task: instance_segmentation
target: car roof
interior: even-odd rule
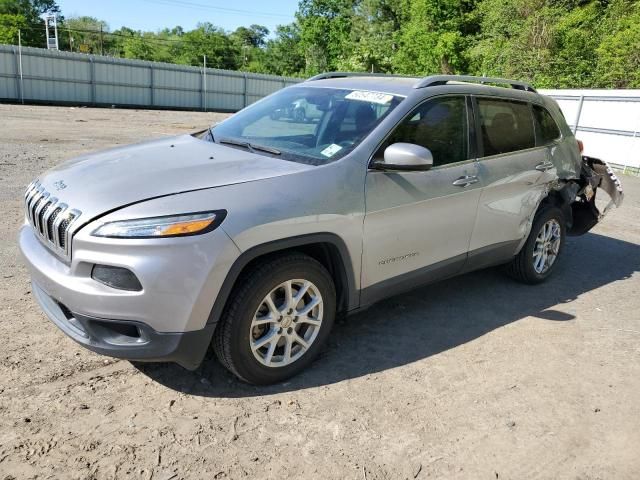
[[[408,96],[412,91],[414,86],[419,79],[418,77],[371,76],[348,76],[350,77],[329,78],[303,82],[297,85],[308,87],[317,87],[371,91],[391,94],[399,96]]]
[[[499,78],[466,76],[462,75],[436,75],[425,77],[415,77],[379,74],[330,72],[325,74],[321,74],[297,85],[309,87],[338,88],[352,90],[364,90],[391,94],[406,97],[413,93],[421,92],[425,95],[432,93],[461,93],[477,95],[488,95],[528,101],[542,101],[542,96],[536,92],[532,86],[524,82]],[[485,83],[507,85],[512,88],[489,85]]]

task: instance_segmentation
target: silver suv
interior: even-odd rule
[[[19,234],[19,244],[31,274],[34,296],[50,319],[73,340],[98,353],[138,361],[172,361],[192,370],[198,367],[211,344],[222,364],[243,380],[257,384],[276,383],[300,371],[314,359],[329,336],[335,316],[356,312],[379,300],[422,284],[501,263],[514,278],[533,285],[546,279],[557,268],[566,235],[584,234],[603,216],[595,204],[596,188],[604,189],[617,206],[623,199],[619,181],[603,161],[581,156],[581,150],[556,103],[524,83],[501,79],[458,76],[403,77],[329,73],[276,92],[208,130],[83,156],[43,174],[28,187],[25,195],[26,221]],[[301,102],[319,113],[314,121],[280,113]]]

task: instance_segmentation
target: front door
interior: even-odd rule
[[[470,114],[465,96],[443,96],[428,100],[406,117],[374,155],[374,159],[382,156],[386,147],[397,142],[414,143],[428,148],[433,153],[434,167],[428,171],[396,172],[371,170],[367,173],[365,189],[366,209],[364,224],[361,303],[365,305],[423,283],[459,273],[464,265],[475,220],[481,188],[477,163],[469,141]]]

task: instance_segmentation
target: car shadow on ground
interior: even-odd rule
[[[493,330],[528,316],[536,317],[543,321],[575,321],[570,303],[577,298],[607,284],[628,278],[640,270],[640,245],[590,233],[582,237],[569,239],[552,278],[544,284],[533,286],[520,284],[505,276],[499,268],[483,270],[419,288],[405,294],[384,301],[335,325],[327,346],[319,358],[305,371],[285,383],[264,387],[256,387],[242,383],[224,369],[210,352],[198,371],[190,372],[174,364],[135,364],[136,368],[155,381],[177,391],[199,396],[214,397],[250,397],[284,392],[331,384],[405,365],[456,347],[473,340]],[[564,304],[561,311],[556,309],[558,304]]]

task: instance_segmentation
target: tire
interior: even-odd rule
[[[304,122],[306,118],[306,114],[304,109],[302,108],[296,108],[294,111],[294,119],[298,122]]]
[[[212,343],[216,356],[225,367],[242,380],[250,384],[265,385],[280,382],[302,371],[316,358],[327,339],[335,319],[336,297],[334,282],[326,269],[316,260],[302,253],[291,253],[265,259],[240,277],[226,305],[222,319],[216,329]],[[287,304],[286,290],[291,292],[292,301]],[[299,295],[304,286],[306,293]],[[272,301],[269,307],[268,296]],[[269,342],[257,348],[263,342]],[[305,315],[304,310],[310,308]]]
[[[516,280],[528,284],[537,284],[543,282],[552,274],[558,263],[558,259],[563,250],[566,234],[566,228],[565,219],[560,209],[552,206],[540,210],[535,216],[530,233],[522,249],[507,267],[507,273]],[[545,239],[545,235],[542,230],[547,227],[551,228],[552,234],[547,244]],[[538,255],[539,251],[547,252],[546,254]],[[546,257],[551,263],[547,264]],[[555,236],[556,231],[560,238]]]

